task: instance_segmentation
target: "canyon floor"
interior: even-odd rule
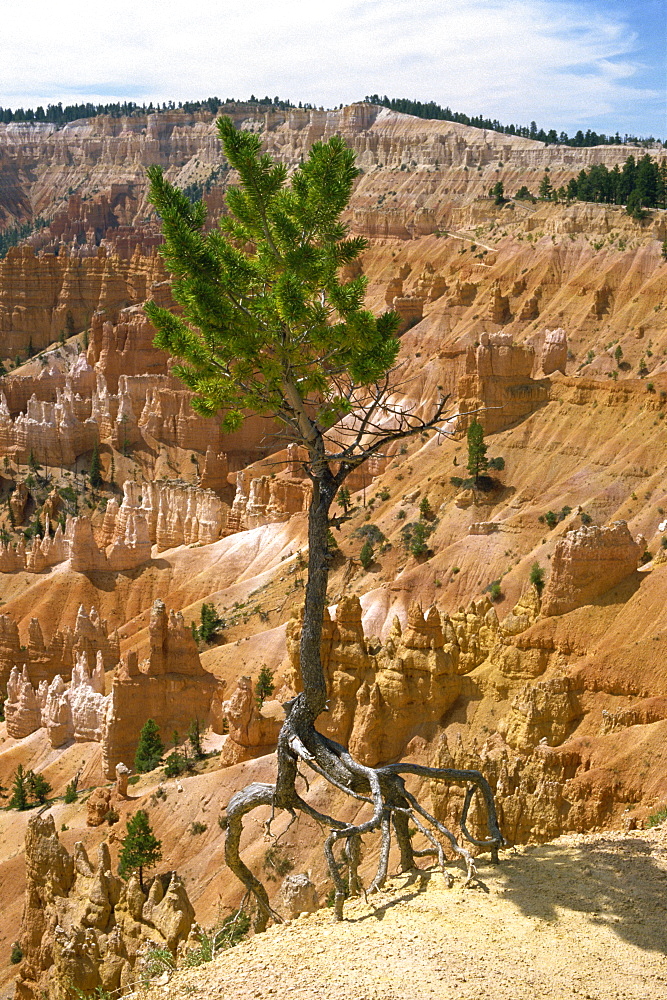
[[[223,954],[210,965],[176,974],[169,984],[137,995],[152,1000],[165,996],[234,1000],[250,997],[273,1000],[421,1000],[434,996],[467,1000],[562,1000],[581,997],[590,1000],[631,1000],[667,996],[667,823],[651,830],[599,835],[568,835],[538,847],[523,847],[505,854],[497,867],[479,858],[477,883],[466,889],[461,876],[450,889],[439,871],[395,877],[382,894],[346,904],[344,923],[335,925],[327,908],[266,932]]]

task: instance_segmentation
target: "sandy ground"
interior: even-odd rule
[[[579,997],[589,1000],[639,1000],[667,998],[667,823],[655,830],[601,835],[569,835],[549,844],[508,853],[497,868],[480,858],[478,884],[464,890],[461,877],[450,890],[441,873],[396,877],[382,895],[346,904],[345,922],[335,926],[327,908],[269,931],[223,954],[213,964],[176,974],[170,983],[143,994],[147,999],[189,997],[210,1000],[288,1000],[422,1000],[433,997],[465,1000],[558,1000]]]

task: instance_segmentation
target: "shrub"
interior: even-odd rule
[[[167,971],[173,971],[175,967],[174,957],[168,948],[154,947],[147,951],[144,959],[143,970],[147,980],[161,975]]]
[[[11,949],[10,958],[10,962],[13,964],[18,964],[23,960],[23,955],[21,947],[18,942],[14,942]]]
[[[251,925],[250,917],[240,908],[238,911],[229,915],[218,929],[208,932],[201,930],[199,934],[200,947],[187,954],[184,963],[185,967],[195,967],[211,961],[221,951],[237,945],[247,935]]]
[[[408,524],[404,527],[401,532],[403,544],[415,558],[428,554],[430,550],[427,544],[427,540],[435,528],[435,524],[430,524],[422,520]]]
[[[546,523],[550,529],[554,528],[558,522],[558,517],[553,511],[549,510],[544,516]]]
[[[405,519],[407,515],[405,509],[401,508],[397,511],[396,515],[396,519],[401,520]]]
[[[362,525],[354,532],[355,536],[366,539],[373,546],[381,544],[386,541],[386,537],[376,524],[368,523]]]
[[[539,596],[542,594],[544,587],[544,571],[540,566],[538,562],[534,562],[531,568],[529,579],[531,584],[535,587]]]
[[[378,498],[382,501],[386,501],[390,499],[390,492],[388,488],[384,487],[377,494]]]
[[[501,588],[500,580],[494,580],[486,589],[489,594],[491,601],[495,602],[501,599],[503,595]]]
[[[199,835],[204,833],[207,829],[207,824],[200,821],[194,821],[190,827],[190,831],[191,835]]]
[[[588,513],[582,511],[580,517],[582,524],[587,526],[591,524],[593,519]]]
[[[667,805],[664,806],[656,812],[647,817],[646,824],[647,828],[651,828],[661,824],[667,819]]]
[[[104,819],[109,826],[110,826],[118,822],[120,818],[118,811],[112,807],[107,812],[104,817]]]

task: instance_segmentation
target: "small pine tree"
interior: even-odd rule
[[[156,768],[161,761],[164,751],[164,747],[160,737],[159,729],[154,720],[148,719],[142,728],[135,756],[135,770],[139,773],[146,773]]]
[[[115,461],[113,453],[111,457],[110,466],[109,481],[110,485],[115,485]]]
[[[195,758],[199,760],[203,759],[205,755],[201,743],[201,732],[199,720],[195,718],[192,722],[189,728],[187,738],[193,754]]]
[[[468,428],[467,434],[468,456],[468,460],[467,469],[473,477],[475,485],[478,485],[480,476],[485,472],[488,466],[488,462],[486,456],[487,447],[484,443],[484,433],[482,425],[476,420],[473,420]]]
[[[541,597],[545,584],[544,579],[544,570],[540,567],[539,563],[536,562],[532,564],[529,578],[530,582],[535,588],[539,596]]]
[[[36,458],[33,449],[31,448],[28,459],[27,463],[30,469],[34,472],[38,471],[41,467]]]
[[[261,708],[265,700],[271,696],[275,690],[275,686],[273,682],[274,672],[268,668],[266,664],[263,664],[260,671],[255,687],[255,695],[258,708]]]
[[[27,781],[27,777],[24,771],[22,764],[19,764],[16,771],[13,779],[12,794],[8,804],[9,808],[20,810],[24,810],[29,809]]]
[[[489,193],[494,199],[495,205],[501,206],[505,203],[504,190],[504,186],[502,181],[497,181],[495,185],[491,189]]]
[[[153,867],[162,859],[161,842],[154,835],[150,825],[147,811],[139,809],[134,816],[127,820],[127,832],[121,843],[121,848],[119,856],[119,873],[122,878],[127,879],[134,873],[138,873],[141,888],[143,889],[143,869]]]
[[[76,801],[78,797],[77,788],[77,783],[76,778],[67,784],[64,797],[64,801],[66,804],[70,804]]]
[[[337,498],[340,504],[343,508],[345,514],[347,514],[351,504],[351,500],[350,493],[348,487],[342,486],[338,492]]]
[[[539,198],[545,200],[550,200],[553,196],[553,190],[549,176],[549,174],[545,171],[539,187]]]
[[[359,558],[364,570],[368,571],[374,560],[374,550],[369,538],[367,538],[361,549]]]
[[[218,635],[222,627],[223,621],[218,614],[213,603],[205,603],[201,605],[200,620],[201,624],[198,630],[198,635],[199,639],[207,643],[212,642]]]
[[[27,786],[30,794],[35,801],[40,804],[44,804],[49,794],[52,790],[51,784],[40,774],[30,770],[27,774]]]
[[[434,513],[427,496],[424,496],[420,503],[419,512],[420,510],[420,517],[426,520],[432,520],[434,516]]]
[[[663,259],[663,260],[667,261],[667,238],[662,242],[661,249],[661,255]]]
[[[103,481],[101,473],[101,463],[98,443],[96,442],[93,447],[91,461],[89,477],[91,487],[98,489],[103,485]]]

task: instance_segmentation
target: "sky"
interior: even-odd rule
[[[133,100],[139,103],[269,95],[331,108],[375,93],[435,102],[470,115],[479,114],[507,123],[528,124],[573,134],[577,129],[667,138],[667,3],[663,0],[315,0],[69,0],[61,5],[50,0],[0,0],[2,11],[0,42],[0,106],[15,108],[62,102]]]

